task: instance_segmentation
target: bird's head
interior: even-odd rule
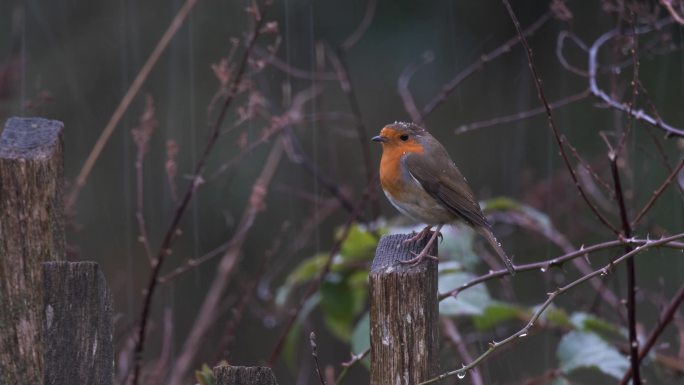
[[[394,151],[411,152],[422,152],[423,144],[431,135],[423,128],[414,123],[396,122],[395,123],[387,125],[380,131],[379,135],[373,137],[371,141],[382,143],[384,151],[390,150]]]

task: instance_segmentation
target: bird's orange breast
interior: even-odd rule
[[[402,167],[401,160],[404,155],[408,153],[422,153],[424,147],[414,141],[410,141],[400,146],[392,145],[384,145],[383,152],[380,164],[380,181],[383,189],[397,199],[400,199],[405,190],[403,186],[404,182],[402,179]]]

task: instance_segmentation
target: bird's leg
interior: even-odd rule
[[[426,236],[427,236],[428,232],[431,230],[432,226],[428,225],[419,232],[410,238],[403,241],[404,244],[408,243],[412,243],[422,239]]]
[[[438,257],[430,255],[428,255],[428,251],[429,251],[436,240],[441,234],[440,231],[443,225],[439,224],[425,246],[421,252],[417,253],[411,252],[415,257],[408,260],[400,261],[400,263],[405,264],[409,264],[414,266],[422,262],[425,258],[429,258],[438,261]]]

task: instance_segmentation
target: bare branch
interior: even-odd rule
[[[668,324],[672,322],[675,314],[678,308],[684,301],[684,285],[680,286],[680,287],[672,300],[661,314],[660,318],[657,324],[649,335],[639,353],[638,360],[639,364],[643,360],[652,348],[659,337],[664,331]],[[626,385],[632,375],[630,368],[624,375],[618,385]]]
[[[65,201],[65,211],[69,212],[73,207],[78,197],[80,191],[85,184],[88,177],[94,165],[113,132],[150,73],[156,64],[158,60],[197,2],[197,0],[186,0],[175,16],[167,29],[160,39],[152,52],[122,99],[103,130],[87,158],[78,175],[72,190]]]
[[[546,98],[542,84],[541,78],[534,63],[532,51],[527,42],[518,20],[513,11],[508,0],[502,0],[506,7],[516,29],[519,37],[526,52],[530,71],[537,89],[539,100],[543,103],[547,117],[549,126],[553,133],[559,148],[560,154],[574,182],[577,189],[584,200],[596,217],[609,229],[615,234],[619,234],[619,232],[604,216],[589,199],[589,198],[579,182],[577,175],[567,156],[564,145],[567,139],[561,135],[556,125],[553,117],[552,110]]]
[[[678,164],[671,172],[668,176],[659,187],[659,188],[654,191],[650,198],[647,202],[632,221],[630,225],[635,226],[639,222],[648,211],[652,208],[656,201],[677,176],[679,172],[684,166],[684,158],[682,158]]]
[[[655,118],[647,114],[641,109],[637,110],[614,99],[604,92],[598,85],[596,77],[598,65],[597,58],[598,52],[602,45],[619,34],[617,29],[606,33],[598,38],[592,45],[589,51],[589,83],[592,94],[599,98],[609,106],[616,109],[627,113],[637,120],[650,124],[665,131],[668,136],[675,136],[684,137],[684,130],[672,126],[664,122],[658,118]],[[659,29],[673,22],[671,18],[666,18],[655,23],[654,27],[644,27],[635,29],[635,34],[642,34],[650,32],[654,29]]]
[[[648,244],[652,240],[644,239],[627,239],[608,241],[581,248],[578,250],[544,261],[526,264],[514,265],[515,273],[527,271],[538,271],[547,272],[553,267],[560,266],[572,259],[584,256],[596,251],[629,244],[638,245],[638,248]],[[488,273],[473,279],[465,283],[458,287],[439,295],[440,300],[450,297],[455,297],[461,292],[475,285],[495,279],[504,277],[511,274],[505,269],[500,269]],[[684,249],[684,243],[676,242],[669,242],[661,245],[664,247],[671,247],[677,249]]]
[[[220,134],[220,128],[231,105],[240,82],[247,66],[247,62],[259,34],[260,25],[264,22],[264,18],[257,20],[254,31],[249,35],[244,53],[231,88],[232,92],[228,95],[214,124],[211,133],[204,150],[196,165],[192,180],[187,188],[183,199],[175,211],[174,217],[167,230],[156,257],[153,261],[152,271],[144,294],[143,305],[138,328],[138,334],[134,356],[135,361],[132,385],[137,385],[139,377],[142,355],[145,346],[146,328],[151,307],[153,296],[158,282],[157,278],[161,272],[161,268],[165,259],[171,252],[171,246],[179,232],[178,226],[188,207],[192,197],[199,185],[206,161],[214,146]]]
[[[369,27],[373,19],[377,5],[377,0],[368,0],[364,16],[360,23],[354,31],[340,46],[341,50],[347,51],[351,49],[361,38],[365,33]]]
[[[488,63],[505,53],[511,52],[511,48],[520,42],[518,35],[516,35],[507,40],[504,44],[487,53],[480,56],[479,60],[469,65],[443,86],[439,93],[422,109],[422,116],[424,117],[430,114],[442,103],[447,99],[448,95],[456,89],[461,83],[472,75],[480,70]],[[531,36],[548,21],[552,18],[552,14],[549,10],[523,31],[523,36]]]
[[[493,118],[477,122],[475,122],[459,126],[454,130],[455,134],[460,134],[479,129],[526,119],[546,113],[545,107],[539,107],[525,111],[521,111],[517,113]],[[549,103],[550,109],[555,109],[586,99],[590,94],[589,90],[585,90],[581,92]]]
[[[557,297],[571,289],[595,277],[608,275],[612,270],[615,265],[630,259],[639,253],[656,246],[660,246],[679,239],[684,238],[684,233],[680,233],[669,237],[662,238],[658,240],[651,240],[618,258],[601,268],[581,277],[574,281],[547,294],[549,296],[544,303],[539,306],[525,326],[519,330],[503,340],[490,342],[488,349],[469,364],[463,366],[459,369],[449,371],[427,381],[423,382],[417,385],[424,385],[436,382],[453,375],[462,376],[477,366],[499,349],[515,340],[527,336],[531,329],[542,314]]]

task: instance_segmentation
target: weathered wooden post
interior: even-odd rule
[[[224,365],[214,367],[213,369],[216,380],[216,385],[277,385],[276,379],[271,369],[267,367],[255,367],[233,366]]]
[[[402,242],[410,237],[405,234],[384,236],[379,242],[369,277],[370,303],[371,373],[370,385],[385,385],[389,384],[414,385],[438,375],[439,365],[438,346],[438,282],[436,261],[428,260],[414,266],[398,263],[414,257],[411,252],[419,253],[425,246],[427,238],[418,242],[407,244]],[[429,255],[438,255],[436,242]]]
[[[78,384],[83,385],[113,385],[114,363],[114,354],[112,342],[112,300],[107,284],[98,264],[93,262],[48,262],[43,264],[44,286],[44,309],[43,316],[44,326],[45,378],[44,385]]]
[[[10,118],[0,138],[0,331],[0,385],[37,384],[43,382],[42,315],[42,275],[41,262],[64,259],[65,241],[62,204],[63,152],[62,134],[63,126],[61,122],[35,118]]]

